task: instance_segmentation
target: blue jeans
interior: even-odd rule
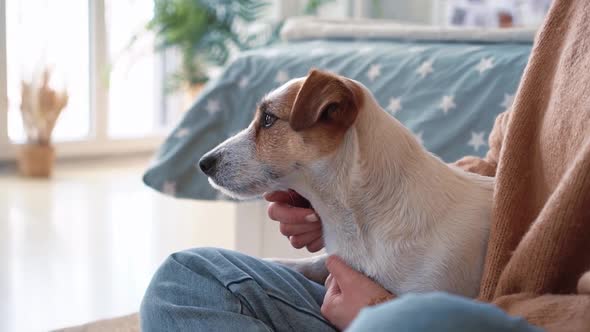
[[[155,274],[145,294],[140,311],[142,331],[283,331],[337,331],[319,312],[325,291],[323,286],[308,280],[300,274],[282,266],[232,251],[210,248],[200,248],[172,254],[163,264]],[[482,331],[541,331],[523,320],[509,316],[494,306],[442,293],[433,293],[420,295],[407,295],[380,305],[363,310],[348,330],[353,331]]]

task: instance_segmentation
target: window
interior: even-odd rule
[[[22,143],[25,138],[20,112],[21,81],[29,79],[33,71],[45,65],[53,68],[55,84],[66,88],[69,96],[68,106],[62,112],[52,137],[59,156],[70,156],[104,154],[154,149],[162,140],[164,132],[177,118],[181,112],[171,112],[170,105],[175,106],[174,97],[164,94],[164,72],[166,68],[163,55],[154,52],[154,38],[143,29],[152,15],[152,1],[140,0],[0,0],[0,46],[5,42],[7,47],[0,47],[0,95],[6,99],[0,105],[0,159],[10,159],[14,157],[14,143]],[[143,36],[130,46],[130,42],[135,35]]]
[[[114,110],[109,114],[108,133],[110,137],[140,137],[149,133],[157,126],[160,119],[158,112],[161,108],[161,91],[156,81],[163,79],[159,75],[160,58],[153,53],[154,45],[153,35],[143,31],[146,24],[153,15],[152,1],[126,0],[106,0],[107,44],[111,66],[109,90],[109,110]],[[133,46],[129,48],[129,42],[137,35],[141,36]]]
[[[81,139],[88,136],[90,127],[89,72],[89,62],[88,5],[83,1],[21,0],[6,0],[6,39],[8,118],[8,134],[11,141],[19,142],[25,139],[19,108],[20,108],[21,80],[30,80],[35,67],[46,64],[53,67],[58,79],[62,80],[70,96],[68,104],[54,130],[54,140],[70,140]]]

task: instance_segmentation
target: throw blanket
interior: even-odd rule
[[[490,151],[484,159],[470,157],[459,160],[458,165],[475,172],[496,176],[492,226],[481,288],[480,300],[494,303],[512,315],[522,316],[531,323],[552,331],[590,331],[590,274],[582,275],[590,269],[590,0],[557,0],[551,9],[536,42],[515,99],[513,110],[500,116],[489,139]]]

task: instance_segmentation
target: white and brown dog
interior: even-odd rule
[[[478,292],[489,229],[494,179],[471,174],[446,164],[423,148],[411,132],[381,108],[368,89],[358,82],[322,71],[312,70],[307,77],[291,80],[265,97],[261,102],[250,126],[218,146],[200,159],[200,167],[214,187],[235,198],[249,198],[269,191],[293,189],[309,200],[321,219],[326,250],[330,254],[337,254],[353,267],[370,277],[395,294],[438,290],[473,297]],[[308,259],[277,260],[301,272],[311,279],[322,282],[327,276],[323,255]]]

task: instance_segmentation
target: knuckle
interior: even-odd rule
[[[321,227],[317,227],[316,225],[313,225],[311,229],[308,231],[313,234],[314,234],[314,239],[320,238],[322,235],[322,231]]]
[[[321,250],[324,246],[323,240],[321,236],[321,233],[319,233],[316,239],[311,242],[307,247],[308,251],[314,253]]]
[[[285,236],[289,236],[291,235],[289,225],[281,223],[279,229],[281,234]]]
[[[270,219],[275,220],[275,210],[274,203],[270,203],[267,208],[267,214]]]
[[[300,238],[302,237],[296,236],[292,236],[290,239],[291,245],[296,248],[299,249],[300,249],[305,246],[305,243],[303,243],[303,239]]]
[[[270,219],[277,221],[280,221],[280,212],[281,206],[276,203],[272,203],[268,205],[267,213]]]
[[[312,245],[307,245],[306,248],[309,252],[314,253],[318,251],[319,251],[320,247],[319,249],[318,245],[314,244]]]

